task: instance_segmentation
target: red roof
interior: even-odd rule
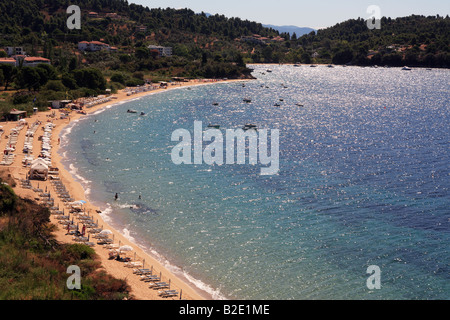
[[[36,62],[41,61],[50,62],[50,60],[42,57],[26,57],[25,60],[27,62]]]
[[[102,42],[98,41],[93,41],[90,43],[94,44],[108,46],[108,45]]]

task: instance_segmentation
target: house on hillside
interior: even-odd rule
[[[51,65],[51,60],[41,57],[25,57],[23,61],[23,66],[35,67],[40,64],[44,64]]]
[[[110,18],[113,19],[121,19],[122,17],[116,13],[106,13],[106,15],[105,16]]]
[[[255,35],[251,36],[242,36],[240,39],[241,41],[246,42],[250,42],[256,44],[264,45],[266,44],[267,38],[264,38],[258,35]]]
[[[40,64],[46,64],[51,65],[51,60],[41,57],[30,57],[23,55],[16,55],[10,58],[0,58],[0,64],[8,64],[17,67],[21,65],[31,67],[35,67]]]
[[[153,45],[149,45],[148,48],[151,52],[152,51],[158,52],[158,56],[161,57],[168,57],[172,56],[173,52],[173,51],[172,47],[166,47]]]
[[[92,41],[90,42],[86,41],[82,41],[78,43],[78,49],[81,51],[89,51],[94,52],[103,50],[112,51],[117,51],[117,48],[113,47],[110,47],[110,45],[99,41]]]
[[[15,67],[17,62],[16,61],[14,58],[0,58],[0,64],[7,64]]]
[[[136,32],[141,32],[145,33],[147,31],[147,27],[142,25],[141,26],[137,26],[135,29]]]
[[[23,49],[23,47],[6,47],[5,50],[8,55],[8,56],[21,55],[26,55],[26,53]]]

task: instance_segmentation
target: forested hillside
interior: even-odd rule
[[[321,59],[330,59],[337,64],[351,63],[359,65],[377,65],[400,66],[404,65],[430,67],[450,67],[450,18],[437,16],[427,17],[415,15],[408,17],[394,19],[388,18],[381,18],[381,29],[370,30],[367,26],[367,22],[363,19],[349,20],[327,29],[319,30],[316,36],[309,35],[300,38],[299,43],[303,48],[317,51]]]
[[[384,17],[381,21],[381,29],[370,30],[365,20],[359,18],[346,21],[329,28],[298,37],[267,28],[260,23],[219,15],[210,15],[186,9],[151,9],[122,0],[1,0],[0,5],[0,58],[8,56],[5,47],[22,47],[27,55],[48,58],[52,64],[35,67],[16,65],[0,64],[0,89],[4,91],[0,97],[0,114],[14,107],[29,110],[34,106],[45,108],[48,100],[69,99],[100,94],[109,88],[114,92],[127,86],[142,85],[145,80],[158,81],[169,81],[174,77],[203,78],[251,78],[251,71],[246,65],[250,63],[309,63],[397,66],[449,68],[450,64],[450,18],[437,16],[413,16],[394,19]],[[70,30],[67,26],[68,15],[67,8],[71,5],[77,5],[81,10],[81,29]],[[96,41],[107,45],[111,49],[92,52],[79,50],[78,44],[83,41]],[[151,49],[150,45],[171,48],[171,54],[164,56]]]

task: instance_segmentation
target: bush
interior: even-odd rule
[[[142,80],[140,80],[135,78],[131,78],[126,81],[126,86],[130,87],[134,87],[143,85],[146,83]]]
[[[0,184],[0,215],[3,214],[10,212],[14,207],[16,203],[17,198],[12,188],[6,185],[2,184]]]
[[[125,76],[121,73],[115,73],[115,74],[111,76],[111,80],[112,82],[116,82],[119,83],[124,84],[126,83],[125,78]]]
[[[71,244],[73,245],[68,245],[65,249],[65,257],[70,261],[77,261],[81,260],[94,259],[96,254],[95,255],[95,251],[91,248],[85,245],[79,244]]]
[[[33,101],[34,97],[34,93],[30,92],[25,92],[21,91],[23,92],[16,92],[12,97],[12,102],[14,105],[25,104],[30,102]]]
[[[76,82],[79,87],[86,87],[96,91],[106,90],[106,81],[102,73],[98,69],[92,68],[86,68],[84,69],[76,70],[73,72],[73,76]]]
[[[61,91],[64,92],[67,90],[67,87],[63,84],[61,80],[49,80],[45,87],[45,90]]]

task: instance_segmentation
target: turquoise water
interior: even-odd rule
[[[89,199],[104,210],[105,217],[117,228],[216,299],[450,299],[450,290],[449,99],[449,70],[416,70],[405,72],[397,68],[317,67],[270,66],[272,73],[266,73],[267,66],[255,66],[254,74],[257,80],[240,83],[219,84],[177,89],[109,107],[76,123],[62,133],[65,164],[87,189]],[[194,130],[194,121],[202,121],[205,128],[209,123],[220,124],[222,130],[238,128],[247,123],[257,124],[259,128],[280,129],[280,173],[274,176],[260,176],[261,165],[174,165],[171,160],[172,149],[177,143],[170,140],[175,129]],[[366,268],[375,264],[381,268],[381,290],[368,290]],[[146,112],[146,116],[125,113],[128,108]],[[245,97],[253,100],[249,104],[242,102]],[[112,201],[117,191],[120,200]]]

